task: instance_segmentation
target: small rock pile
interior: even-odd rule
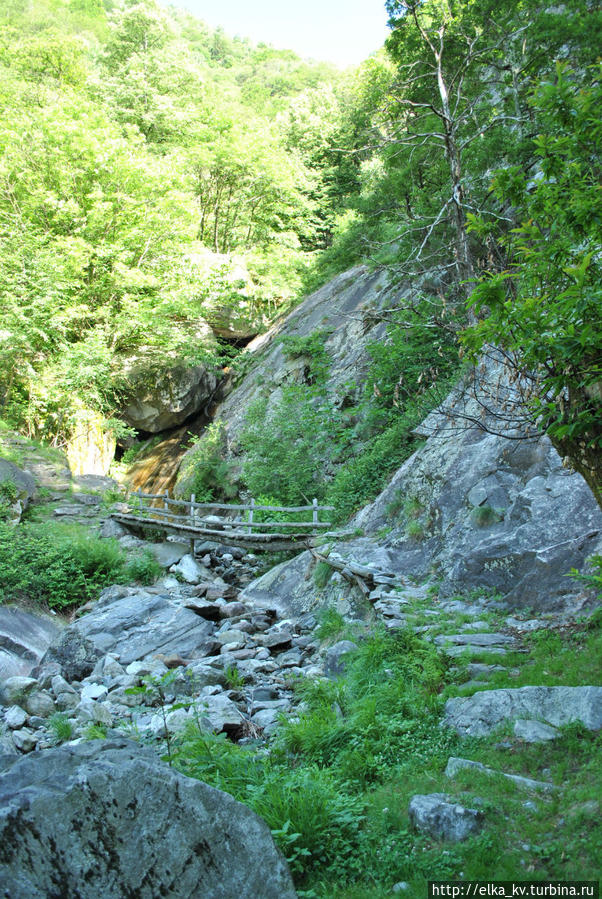
[[[91,724],[109,732],[117,728],[146,737],[160,737],[183,728],[189,721],[237,740],[268,735],[275,729],[280,714],[290,711],[293,699],[290,678],[323,675],[323,665],[316,655],[318,642],[310,635],[317,622],[311,614],[295,621],[283,619],[270,607],[259,609],[239,601],[237,589],[220,578],[193,585],[182,583],[169,576],[151,588],[115,586],[104,590],[96,604],[66,629],[29,676],[14,676],[4,681],[0,689],[0,702],[4,705],[2,747],[4,751],[25,753],[54,746],[59,728],[76,740],[90,735]]]

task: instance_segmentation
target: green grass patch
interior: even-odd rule
[[[280,848],[289,860],[299,895],[316,899],[379,899],[390,895],[395,882],[408,882],[405,895],[423,899],[428,879],[595,879],[600,871],[602,736],[573,725],[564,729],[556,742],[532,747],[514,737],[510,727],[485,739],[463,738],[440,727],[441,712],[458,660],[447,660],[432,644],[407,631],[391,634],[381,629],[358,641],[358,649],[350,658],[345,675],[337,680],[299,680],[295,686],[301,703],[297,715],[284,719],[268,748],[241,748],[222,738],[189,733],[175,750],[176,767],[230,793],[253,808],[267,821]],[[500,657],[529,671],[524,683],[595,683],[600,663],[599,627],[595,621],[568,630],[532,636],[525,641],[529,653]],[[445,843],[412,831],[408,817],[409,802],[416,793],[445,792],[467,807],[478,807],[486,814],[484,831],[461,844]],[[451,780],[443,774],[450,754],[473,759],[497,770],[555,783],[557,790],[550,795],[525,791],[505,779],[467,770]],[[323,639],[338,637],[342,620],[333,609],[322,613],[319,636]],[[523,675],[519,679],[506,678],[505,686],[521,686]],[[452,680],[462,678],[462,664]]]

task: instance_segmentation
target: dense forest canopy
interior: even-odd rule
[[[424,327],[434,328],[446,345],[469,323],[464,342],[473,357],[489,344],[503,347],[522,374],[536,375],[537,388],[531,391],[533,412],[599,493],[600,404],[600,158],[599,83],[600,9],[592,0],[571,0],[559,6],[524,0],[501,4],[471,0],[386,0],[391,34],[386,46],[355,70],[342,73],[328,64],[302,61],[292,52],[227,36],[181,11],[144,0],[7,0],[0,15],[0,285],[3,307],[0,353],[0,415],[21,428],[59,441],[68,437],[83,409],[94,409],[115,429],[128,361],[139,358],[160,366],[170,359],[219,362],[222,347],[206,335],[219,310],[234,308],[259,328],[306,290],[359,261],[368,261],[418,285],[426,273],[436,285],[436,308],[417,291],[414,307],[397,312],[413,321],[423,346]]]

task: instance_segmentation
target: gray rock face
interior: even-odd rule
[[[268,827],[252,812],[223,793],[175,772],[137,745],[124,740],[90,742],[72,747],[62,747],[15,761],[4,757],[0,762],[0,880],[5,894],[13,899],[43,899],[60,894],[65,899],[96,899],[100,896],[135,896],[145,899],[168,896],[178,899],[201,896],[205,899],[293,899],[296,895],[286,863],[276,850]]]
[[[98,656],[115,652],[123,665],[157,654],[178,652],[185,657],[194,657],[207,640],[213,630],[212,626],[190,610],[173,602],[165,596],[138,591],[132,595],[101,603],[70,626],[67,632],[92,643]]]
[[[409,816],[412,823],[415,828],[436,838],[456,842],[462,841],[480,830],[483,822],[483,813],[474,809],[468,809],[458,804],[451,802],[445,794],[434,793],[426,795],[417,795],[412,798],[409,808]]]
[[[563,687],[526,686],[521,688],[481,691],[470,697],[458,697],[450,699],[446,702],[443,724],[453,728],[460,734],[474,736],[486,736],[503,723],[520,719],[539,719],[555,727],[579,721],[589,730],[602,729],[602,687],[591,686]]]
[[[422,577],[434,568],[443,578],[440,595],[449,596],[480,587],[497,590],[511,606],[542,610],[559,609],[583,594],[583,587],[564,575],[573,567],[581,570],[589,554],[601,550],[602,514],[583,478],[565,468],[547,437],[531,440],[509,440],[468,424],[463,416],[472,414],[474,420],[481,420],[484,412],[474,403],[456,401],[458,418],[453,422],[454,400],[445,401],[452,417],[445,422],[436,414],[426,421],[424,434],[433,434],[422,448],[403,465],[376,501],[358,514],[352,523],[372,535],[385,525],[394,527],[386,542],[396,570]],[[423,508],[424,540],[410,540],[405,533],[406,519],[393,520],[387,510],[399,495],[412,498]]]
[[[218,373],[208,369],[201,365],[192,367],[179,364],[157,375],[151,375],[142,369],[136,369],[131,372],[129,378],[131,384],[132,395],[128,404],[122,411],[121,415],[127,423],[138,430],[155,433],[176,427],[201,410],[216,389],[218,382]]]
[[[514,735],[525,742],[530,743],[538,743],[549,742],[560,736],[558,730],[537,720],[524,720],[520,719],[515,722],[514,731]]]
[[[307,359],[289,359],[281,340],[282,336],[305,337],[318,330],[326,332],[324,344],[331,361],[327,388],[337,403],[345,403],[358,397],[363,385],[369,361],[368,344],[383,338],[387,327],[372,314],[375,309],[400,302],[405,290],[388,285],[386,274],[370,272],[366,267],[360,266],[338,276],[308,297],[281,322],[249,344],[245,351],[255,357],[257,364],[228,395],[218,408],[216,417],[224,423],[228,437],[228,445],[235,454],[239,452],[238,438],[244,427],[249,406],[261,396],[267,396],[269,411],[273,411],[279,402],[283,385],[305,382]],[[176,492],[186,491],[187,465],[182,465]]]
[[[48,617],[30,612],[11,606],[0,606],[0,681],[15,675],[27,675],[42,657],[50,644],[60,633],[60,626]]]

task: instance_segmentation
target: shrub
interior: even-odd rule
[[[125,579],[125,557],[118,544],[111,540],[103,540],[82,534],[67,526],[31,523],[16,530],[0,525],[0,600],[10,600],[24,596],[45,603],[51,608],[61,608],[81,604],[95,597],[103,587]]]
[[[333,608],[329,606],[319,612],[318,616],[319,624],[316,630],[316,636],[322,641],[339,635],[345,626],[345,620],[342,614],[341,614]],[[332,573],[332,569],[328,566],[329,571]],[[328,563],[317,563],[325,565]]]
[[[412,432],[422,418],[422,414],[411,409],[398,418],[384,431],[372,439],[359,454],[341,467],[328,487],[326,498],[327,502],[335,507],[335,520],[339,523],[345,521],[367,502],[376,497],[396,469],[420,446]]]
[[[500,512],[489,505],[485,504],[474,508],[471,513],[471,518],[476,527],[487,527],[501,520],[501,516]]]
[[[48,729],[52,732],[56,742],[61,743],[70,740],[73,735],[73,724],[68,718],[67,714],[63,712],[55,712],[48,720]]]
[[[420,522],[416,520],[410,520],[407,525],[405,531],[406,531],[406,535],[412,539],[419,540],[423,539],[425,535],[425,529],[424,525]]]
[[[126,580],[130,580],[138,582],[143,585],[149,585],[154,583],[164,572],[162,567],[149,549],[145,549],[141,554],[133,556],[127,563],[124,570],[124,576]]]
[[[246,427],[241,437],[241,445],[247,456],[243,471],[244,482],[254,496],[266,495],[276,498],[281,505],[305,505],[314,498],[323,499],[325,488],[324,478],[327,465],[332,455],[335,436],[328,426],[331,413],[328,401],[311,387],[294,384],[284,388],[279,402],[270,410],[267,399],[259,399],[249,408]]]
[[[226,435],[222,422],[212,422],[204,433],[194,442],[191,449],[184,457],[178,478],[178,494],[189,497],[194,494],[197,502],[225,501],[234,498],[238,491],[232,475],[232,467],[225,457],[226,445]]]

